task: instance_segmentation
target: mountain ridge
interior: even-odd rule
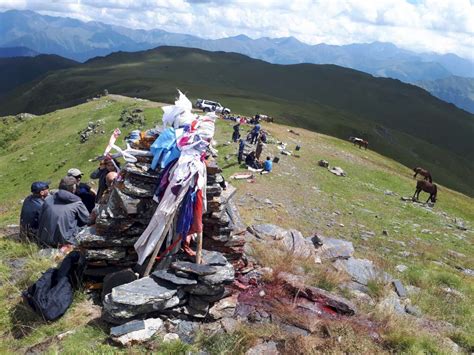
[[[289,124],[306,128],[343,138],[356,135],[369,139],[372,148],[409,166],[423,165],[440,171],[441,179],[445,184],[472,195],[472,184],[463,178],[473,173],[474,145],[471,138],[474,133],[474,121],[470,114],[436,98],[417,86],[405,84],[397,80],[384,78],[376,78],[366,73],[332,65],[299,64],[293,65],[277,65],[250,58],[238,53],[208,52],[203,50],[178,47],[160,47],[156,49],[135,53],[122,52],[95,59],[79,66],[52,73],[15,91],[0,103],[0,114],[24,112],[43,113],[80,103],[105,89],[111,92],[128,96],[146,98],[161,102],[173,101],[170,95],[178,87],[187,87],[192,99],[205,98],[220,100],[223,104],[242,114],[251,115],[260,112],[266,112]]]

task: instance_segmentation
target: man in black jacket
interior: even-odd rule
[[[20,218],[20,235],[21,239],[25,240],[30,239],[36,239],[37,232],[39,220],[39,214],[45,199],[49,193],[49,183],[40,181],[32,182],[31,189],[31,194],[24,201],[22,207]]]

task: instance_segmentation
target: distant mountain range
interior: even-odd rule
[[[442,100],[452,103],[459,107],[464,109],[469,112],[474,113],[474,78],[468,78],[453,76],[448,77],[431,81],[421,81],[416,84],[423,88]]]
[[[340,46],[323,44],[311,45],[303,43],[292,37],[282,38],[270,38],[266,37],[255,39],[242,35],[214,40],[205,39],[190,35],[173,33],[157,29],[153,30],[137,30],[96,22],[84,22],[69,18],[46,16],[30,11],[13,10],[0,13],[0,47],[25,47],[40,53],[55,54],[78,61],[84,61],[97,56],[102,56],[119,51],[139,51],[167,45],[198,48],[211,51],[221,51],[241,53],[251,57],[278,64],[296,64],[301,63],[334,64],[366,72],[376,76],[395,78],[408,83],[426,82],[453,77],[474,77],[474,62],[452,54],[418,53],[402,49],[390,43],[375,42],[368,44],[355,44]],[[460,84],[450,95],[438,96],[443,99],[447,97],[455,104],[466,102],[463,98],[459,98],[455,95],[464,86]],[[450,78],[451,86],[443,91],[451,90],[457,78]],[[469,109],[474,102],[469,102],[459,107]],[[464,93],[464,98],[471,95]],[[419,85],[428,88],[426,84]],[[439,91],[433,91],[434,96]]]

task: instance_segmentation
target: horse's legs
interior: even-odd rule
[[[416,201],[415,195],[416,197],[417,191],[419,193],[418,187],[415,191],[415,192],[412,198],[412,201]]]
[[[428,198],[426,202],[424,203],[426,204],[430,201],[432,197],[432,193],[430,193]]]

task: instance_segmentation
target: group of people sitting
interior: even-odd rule
[[[100,161],[99,167],[91,173],[90,178],[99,180],[97,192],[89,185],[81,181],[84,174],[77,168],[69,169],[66,176],[61,179],[57,191],[50,193],[49,182],[39,181],[31,183],[31,194],[23,202],[20,218],[20,238],[34,241],[41,245],[54,247],[67,244],[75,244],[75,238],[82,226],[94,224],[96,215],[96,204],[99,203],[117,178],[120,163],[110,157]]]

